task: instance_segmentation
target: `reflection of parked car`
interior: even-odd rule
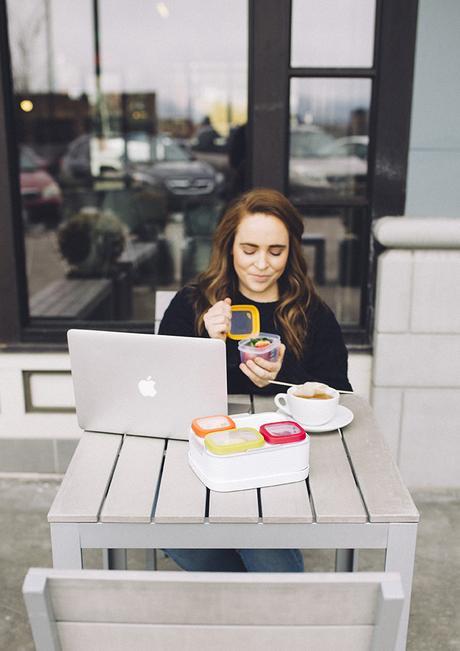
[[[79,137],[70,144],[60,163],[60,178],[63,183],[72,184],[103,176],[120,177],[126,172],[126,158],[133,160],[143,159],[146,155],[146,145],[134,138],[127,138],[125,151],[125,140],[121,137],[100,138],[87,134]]]
[[[61,218],[62,194],[58,185],[45,169],[45,162],[29,147],[21,144],[19,149],[20,163],[20,186],[23,210],[26,222],[34,223],[41,222],[50,227],[56,226]]]
[[[224,176],[207,162],[195,160],[192,154],[178,144],[174,139],[164,135],[157,135],[144,143],[147,147],[144,158],[138,156],[136,161],[130,155],[129,176],[137,183],[148,186],[156,186],[161,185],[166,188],[170,202],[174,206],[179,206],[185,200],[201,199],[205,197],[217,196],[222,191]]]
[[[176,206],[181,198],[187,198],[212,196],[220,192],[224,176],[207,163],[195,160],[193,156],[174,139],[166,135],[149,136],[145,134],[131,134],[126,140],[120,136],[100,139],[86,135],[79,138],[72,143],[61,162],[61,179],[72,184],[103,176],[112,176],[124,177],[138,185],[165,189],[171,202]]]
[[[350,156],[355,156],[363,160],[367,160],[369,137],[364,135],[357,135],[353,136],[350,136],[337,139],[330,147],[326,147],[322,154],[329,156],[341,157]]]
[[[291,130],[289,175],[290,197],[295,203],[299,203],[348,195],[356,196],[364,193],[367,173],[367,161],[348,149],[358,143],[353,143],[350,138],[335,139],[318,127],[313,125],[301,125]]]

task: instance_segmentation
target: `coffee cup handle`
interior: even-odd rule
[[[280,393],[275,395],[274,400],[276,406],[283,411],[288,411],[287,401],[285,393]]]

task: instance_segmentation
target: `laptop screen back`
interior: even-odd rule
[[[180,439],[187,440],[192,419],[200,416],[227,413],[226,355],[224,342],[220,340],[199,338],[73,329],[68,331],[68,340],[77,415],[79,426],[85,430]]]

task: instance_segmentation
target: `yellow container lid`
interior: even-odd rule
[[[264,446],[265,440],[263,436],[259,433],[257,429],[250,427],[244,427],[236,429],[211,433],[205,436],[204,441],[205,447],[214,454],[220,455],[224,455],[244,452],[248,450]]]
[[[231,305],[232,315],[231,328],[228,334],[229,339],[240,340],[257,335],[260,331],[260,317],[258,309],[253,305]]]

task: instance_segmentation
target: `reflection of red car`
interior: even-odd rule
[[[33,223],[42,222],[49,227],[57,226],[61,218],[62,194],[59,186],[45,169],[45,162],[30,148],[21,144],[20,149],[20,185],[23,211],[25,215],[26,222]]]

